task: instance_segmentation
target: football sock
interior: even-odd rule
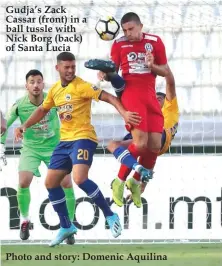
[[[20,211],[22,217],[28,219],[29,213],[29,207],[31,199],[30,195],[30,191],[29,187],[27,188],[23,188],[19,187],[18,190],[17,195],[18,207]]]
[[[140,165],[137,162],[137,161],[131,154],[127,149],[121,146],[117,148],[116,148],[113,153],[113,154],[118,161],[122,164],[123,164],[129,168],[131,169],[136,167],[134,166]]]
[[[118,174],[118,178],[123,181],[127,181],[126,180],[131,171],[131,168],[128,168],[126,165],[122,164],[121,164]]]
[[[69,218],[66,202],[65,194],[61,186],[54,188],[48,188],[49,195],[49,199],[55,211],[58,215],[60,220],[60,223],[61,227],[65,228],[69,228],[71,226],[71,222]]]
[[[76,203],[74,191],[72,186],[71,188],[63,188],[65,195],[67,208],[68,210],[69,218],[72,222],[74,221],[75,213],[75,209]]]
[[[129,152],[131,153],[133,157],[137,159],[138,157],[142,155],[143,154],[139,151],[134,143],[131,143],[128,148]]]
[[[88,179],[81,184],[79,184],[79,186],[93,201],[98,207],[102,210],[105,217],[114,215],[110,208],[102,193],[97,185],[92,180]]]
[[[110,81],[115,90],[116,95],[119,97],[121,97],[124,89],[125,87],[125,82],[123,78],[117,73],[113,72],[115,73],[107,73],[108,80]]]
[[[141,156],[139,159],[139,163],[144,167],[148,169],[153,169],[156,163],[157,158],[158,154],[149,150],[147,150],[145,155]],[[138,181],[140,180],[140,176],[136,171],[133,176],[134,179]]]

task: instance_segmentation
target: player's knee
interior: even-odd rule
[[[28,188],[30,185],[30,183],[25,181],[26,180],[23,180],[19,182],[19,187],[22,188]]]
[[[160,143],[158,142],[154,143],[150,143],[148,147],[149,150],[155,153],[158,153],[161,149],[161,141]]]
[[[47,189],[50,188],[54,188],[59,186],[60,185],[59,182],[56,182],[56,177],[52,178],[51,176],[47,176],[45,180],[45,186]]]
[[[75,176],[74,179],[74,183],[75,181],[76,185],[79,185],[86,181],[88,178],[88,177]]]
[[[61,185],[63,188],[72,188],[72,183],[71,176],[70,175],[66,175],[66,177],[62,180]]]
[[[137,150],[139,150],[137,151],[141,153],[145,152],[148,147],[147,142],[141,141],[137,143],[134,143],[134,145],[135,145]]]
[[[82,184],[84,181],[88,179],[88,174],[90,167],[90,165],[86,164],[78,164],[73,166],[73,170],[72,173],[74,182],[78,185]]]
[[[110,150],[108,151],[112,153],[120,146],[120,142],[116,141],[110,141],[108,144],[107,149]]]

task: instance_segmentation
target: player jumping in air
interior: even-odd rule
[[[173,75],[169,67],[169,71],[167,76],[165,76],[166,84],[166,94],[160,92],[156,93],[157,99],[161,107],[164,118],[164,130],[162,134],[161,143],[161,149],[158,155],[164,154],[168,149],[176,133],[179,119],[179,112],[175,88],[175,81]],[[110,81],[110,76],[116,93],[120,98],[125,86],[125,80],[121,77],[114,71],[115,67],[113,63],[109,61],[93,59],[85,63],[88,68],[100,70],[98,77],[101,81],[105,80]],[[121,165],[117,178],[113,181],[112,185],[113,191],[113,199],[116,204],[121,207],[124,204],[123,199],[124,188],[125,182],[132,169],[129,168],[124,165]],[[134,173],[133,178],[128,179],[126,185],[131,192],[132,193],[131,197],[137,207],[141,207],[141,190],[143,192],[147,183],[142,183],[140,188],[140,183],[141,177],[136,173]],[[122,146],[127,148],[132,142],[132,137],[131,132],[125,136],[123,141],[112,141],[108,144],[108,148],[114,146]],[[149,169],[153,169],[155,165],[156,159],[152,160],[152,157],[140,156],[139,159],[140,164],[147,167]],[[121,183],[121,185],[114,186],[113,183]],[[151,59],[154,60],[153,54]],[[112,77],[116,77],[113,80]],[[106,72],[102,72],[102,70]]]
[[[157,91],[156,95],[157,99],[161,107],[164,118],[164,130],[162,134],[161,145],[161,149],[157,156],[164,154],[168,150],[175,135],[176,134],[179,120],[179,111],[176,94],[175,87],[175,83],[173,75],[169,68],[169,74],[165,77],[166,81],[166,94]],[[137,207],[141,207],[142,203],[141,198],[141,192],[143,192],[147,183],[140,183],[140,178],[139,174],[135,173],[131,179],[126,180],[132,169],[129,168],[123,165],[121,165],[118,175],[118,177],[113,181],[118,183],[121,182],[121,186],[113,186],[113,198],[115,202],[118,206],[123,206],[123,197],[125,181],[127,187],[131,192],[131,197],[134,203]],[[149,158],[145,156],[139,156],[139,163],[146,167],[150,169],[154,168],[156,161]],[[111,141],[108,148],[114,144],[111,142],[115,142],[115,145],[127,147],[132,143],[132,137],[130,133],[124,137],[124,141]]]
[[[29,237],[30,222],[29,209],[31,197],[29,188],[34,176],[40,177],[39,167],[42,161],[48,166],[50,161],[51,156],[54,149],[59,142],[60,136],[60,124],[56,108],[52,108],[39,123],[27,129],[24,135],[23,144],[19,161],[19,185],[17,195],[18,205],[21,215],[22,222],[21,220],[20,238],[26,241]],[[46,95],[43,91],[44,85],[42,72],[35,70],[30,70],[26,75],[26,83],[27,95],[16,101],[9,112],[7,120],[7,128],[9,128],[14,121],[19,118],[22,124],[25,123],[33,112],[41,105]],[[73,222],[75,210],[75,198],[72,183],[71,176],[68,175],[62,180],[61,185],[65,194],[68,211],[70,220]],[[1,139],[1,154],[4,154],[4,145],[7,135],[5,133]],[[74,237],[70,236],[67,240],[67,244],[74,244]]]
[[[15,135],[16,140],[22,139],[22,133],[42,119],[49,111],[52,107],[57,107],[61,122],[61,140],[55,149],[52,155],[45,183],[49,193],[49,198],[53,206],[59,217],[61,227],[55,239],[51,242],[50,246],[54,246],[60,244],[63,240],[77,232],[76,227],[71,223],[67,212],[66,201],[60,183],[63,179],[65,175],[73,171],[73,178],[75,182],[94,202],[103,212],[111,230],[113,236],[118,237],[121,233],[122,229],[118,215],[112,212],[102,193],[99,188],[92,180],[88,178],[88,173],[93,160],[93,155],[97,146],[97,137],[91,122],[91,105],[92,99],[97,101],[101,100],[112,104],[119,112],[127,123],[137,126],[140,122],[140,117],[135,113],[126,111],[118,99],[112,95],[83,80],[75,75],[76,64],[74,55],[67,52],[63,52],[57,56],[57,63],[56,68],[60,76],[60,80],[53,85],[49,91],[47,96],[43,103],[20,128],[16,128]],[[136,160],[130,155],[123,156],[121,162],[141,174],[143,178],[147,178],[148,174],[146,169],[139,165]]]
[[[123,78],[125,81],[125,87],[119,88],[118,93],[124,88],[121,98],[121,102],[127,110],[137,112],[142,118],[141,123],[136,126],[127,125],[128,130],[131,131],[133,142],[129,145],[128,150],[122,146],[116,146],[114,142],[109,148],[116,158],[121,158],[124,154],[128,152],[136,158],[139,156],[145,157],[154,163],[161,148],[161,140],[164,122],[160,106],[157,100],[155,90],[155,84],[156,76],[159,75],[164,77],[168,75],[169,71],[164,45],[162,41],[158,36],[144,33],[142,31],[143,26],[138,15],[132,12],[124,15],[121,20],[121,25],[125,36],[114,41],[111,51],[111,60],[115,63],[117,72],[121,68]],[[97,65],[98,61],[89,61],[86,65],[88,68],[101,70],[108,73],[109,65],[107,65],[107,69],[101,68]],[[113,190],[117,190],[121,189],[122,183],[117,178],[113,184]],[[118,75],[112,75],[108,77],[115,88],[115,82],[118,81]],[[152,178],[152,173],[153,165],[151,165],[149,178]]]

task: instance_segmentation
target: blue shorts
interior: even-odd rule
[[[97,143],[88,139],[79,139],[81,140],[71,141],[62,141],[58,144],[53,152],[48,169],[61,170],[67,170],[69,174],[72,170],[73,165],[78,164],[85,164],[91,166],[93,159],[94,152],[95,152],[97,147]]]
[[[161,150],[165,144],[166,138],[166,134],[165,129],[162,133],[161,146]],[[132,137],[131,133],[128,133],[125,137],[124,135],[123,141],[127,140],[131,140],[132,138]]]

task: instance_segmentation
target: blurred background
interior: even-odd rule
[[[175,77],[177,94],[181,116],[180,117],[179,129],[169,153],[222,153],[222,147],[222,49],[222,2],[210,0],[205,1],[199,0],[190,1],[186,0],[133,1],[129,0],[89,0],[75,1],[63,0],[47,1],[47,5],[60,6],[64,4],[67,9],[67,16],[80,17],[80,23],[72,24],[76,28],[76,32],[82,35],[82,43],[69,43],[72,52],[77,56],[77,75],[90,82],[97,83],[96,71],[92,71],[84,68],[84,62],[91,58],[97,58],[108,59],[112,42],[102,41],[96,33],[94,27],[99,18],[108,15],[112,15],[119,21],[126,12],[133,11],[139,15],[144,26],[144,32],[149,32],[160,36],[165,44],[169,64]],[[0,71],[1,75],[0,84],[0,108],[5,115],[14,102],[25,94],[25,75],[31,69],[35,68],[41,70],[45,79],[45,90],[47,91],[58,78],[55,68],[57,52],[5,52],[6,36],[5,8],[11,1],[2,1],[0,12]],[[126,134],[123,122],[113,107],[105,103],[99,103],[93,102],[92,109],[92,120],[100,140],[98,152],[104,152],[108,139],[120,139]],[[7,144],[7,151],[16,152],[21,145],[13,142],[13,128],[20,123],[18,121],[10,128]],[[165,92],[165,80],[158,77],[156,90]],[[13,7],[20,7],[24,5],[31,5],[30,1],[13,1]],[[113,91],[109,83],[103,82],[100,86],[113,94]],[[37,36],[55,36],[55,32],[51,33],[43,33]],[[44,6],[44,1],[39,0],[38,6]],[[81,23],[81,18],[86,18],[88,23]],[[66,36],[74,33],[62,33]],[[59,23],[52,25],[59,27]],[[22,16],[20,13],[15,16]],[[30,17],[35,16],[30,13]],[[119,37],[123,34],[120,32]]]

